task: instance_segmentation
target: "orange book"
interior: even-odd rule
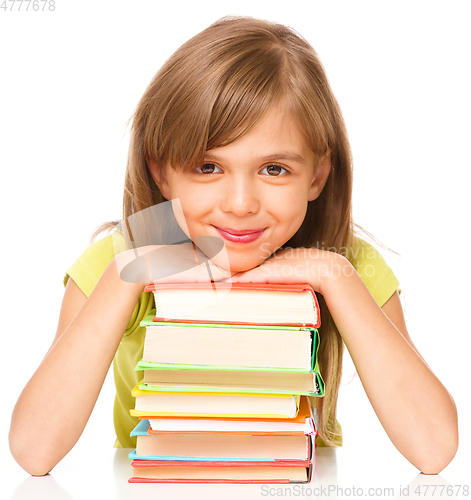
[[[319,307],[315,292],[309,284],[268,284],[246,283],[208,282],[206,283],[155,283],[146,287],[145,291],[154,293],[157,312],[154,321],[198,323],[229,324],[241,325],[247,324],[290,326],[308,326],[316,328],[320,326],[320,316]]]
[[[154,417],[139,417],[143,420],[149,419],[148,435],[167,434],[171,432],[173,434],[226,434],[241,435],[245,434],[256,435],[298,435],[317,434],[315,420],[310,402],[307,396],[301,396],[298,414],[295,418],[283,419],[248,419],[240,418],[224,419],[212,417],[187,419],[183,417],[162,418]]]
[[[133,477],[127,480],[131,483],[236,483],[275,484],[309,483],[312,473],[312,460],[299,461],[249,462],[215,462],[194,461],[183,462],[132,460]]]

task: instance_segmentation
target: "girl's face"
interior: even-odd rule
[[[259,265],[293,236],[302,224],[307,210],[307,203],[318,197],[327,179],[331,166],[330,153],[316,162],[315,154],[310,150],[293,117],[278,110],[269,113],[247,133],[241,138],[228,145],[207,151],[203,164],[190,171],[173,170],[169,164],[163,169],[153,162],[147,162],[152,174],[164,197],[169,200],[179,198],[190,237],[201,235],[215,236],[223,239],[226,247],[231,273],[246,271]],[[216,257],[212,261],[218,265],[222,265]]]

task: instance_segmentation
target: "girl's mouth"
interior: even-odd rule
[[[239,243],[249,243],[259,238],[266,228],[259,229],[245,230],[222,229],[217,227],[215,227],[219,233],[223,236],[223,238],[229,241]]]

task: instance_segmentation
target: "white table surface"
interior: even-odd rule
[[[2,455],[2,499],[23,500],[68,500],[97,499],[140,500],[157,498],[186,499],[214,498],[223,499],[291,497],[313,497],[348,498],[354,497],[443,499],[456,497],[457,486],[462,485],[458,498],[469,498],[462,487],[471,483],[471,458],[466,448],[459,451],[453,462],[439,476],[423,476],[391,446],[377,450],[374,443],[357,449],[347,447],[335,449],[317,449],[313,478],[309,485],[289,485],[155,484],[131,484],[127,482],[131,474],[131,462],[128,456],[130,449],[113,449],[101,445],[93,454],[88,446],[79,443],[48,476],[40,477],[31,477],[20,468],[9,455]]]

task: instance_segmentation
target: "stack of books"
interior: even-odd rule
[[[320,313],[315,293],[308,284],[292,285],[216,283],[191,284],[150,285],[145,290],[154,292],[156,308],[141,324],[146,330],[143,358],[135,368],[144,372],[142,381],[132,392],[137,402],[131,414],[140,418],[140,422],[130,435],[137,436],[137,448],[131,454],[133,475],[129,482],[186,482],[273,483],[310,482],[315,445],[316,425],[309,396],[324,396],[324,383],[318,369],[317,354],[319,338]]]

